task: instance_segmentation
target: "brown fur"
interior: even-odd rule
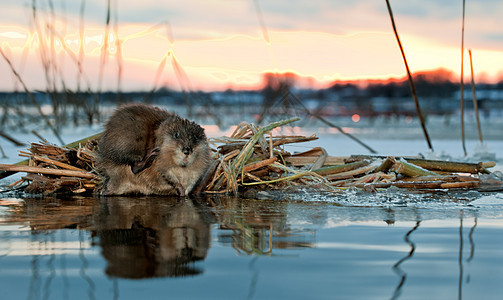
[[[105,195],[139,194],[177,195],[184,196],[189,194],[207,169],[210,162],[210,155],[206,137],[203,130],[198,124],[163,110],[140,104],[133,104],[120,107],[111,117],[106,125],[104,134],[99,142],[98,162],[100,167],[100,172],[105,176]]]

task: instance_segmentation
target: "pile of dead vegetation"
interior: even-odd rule
[[[495,166],[494,162],[469,163],[438,160],[427,160],[420,157],[377,156],[357,155],[342,157],[328,156],[325,149],[317,147],[303,153],[290,153],[285,150],[285,145],[317,140],[316,136],[273,135],[273,131],[298,119],[294,118],[273,123],[262,127],[247,123],[239,124],[230,136],[210,139],[214,160],[210,168],[201,181],[195,192],[219,194],[237,194],[251,188],[261,187],[261,189],[282,190],[299,187],[332,192],[339,192],[349,188],[359,188],[370,192],[391,187],[426,190],[465,189],[473,189],[485,191],[503,191],[503,182],[491,174],[489,169]],[[25,192],[33,194],[68,193],[76,194],[85,193],[99,193],[102,185],[102,179],[96,172],[97,135],[90,138],[62,147],[46,143],[33,143],[29,149],[19,154],[28,159],[18,164],[10,165],[0,165],[2,178],[16,172],[27,172],[26,176],[12,184],[12,188],[23,187]]]

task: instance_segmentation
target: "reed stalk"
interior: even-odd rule
[[[28,96],[31,101],[36,107],[40,115],[44,120],[48,126],[52,131],[61,144],[65,144],[64,143],[61,137],[56,129],[48,118],[43,112],[39,104],[36,100],[32,93],[31,93],[22,79],[20,75],[14,67],[12,63],[8,57],[7,57],[2,48],[1,46],[0,49],[0,53],[9,66],[9,67],[16,78],[21,84],[25,92]]]
[[[329,174],[325,176],[326,179],[331,180],[336,180],[348,178],[353,178],[364,174],[368,174],[372,172],[376,169],[376,165],[369,164],[358,168],[347,171],[346,171],[339,173]]]
[[[477,125],[479,140],[481,144],[483,143],[483,139],[482,134],[480,120],[479,116],[478,103],[476,95],[476,87],[475,83],[473,66],[472,55],[471,49],[468,50],[470,60],[471,78],[472,97],[475,113]]]
[[[274,163],[277,159],[276,157],[273,157],[265,160],[263,160],[249,164],[243,167],[243,172],[250,172],[266,166]]]
[[[317,169],[314,169],[313,172],[323,176],[351,171],[362,167],[368,166],[371,162],[364,160],[362,161],[354,162],[345,164],[343,165],[329,166]]]
[[[24,146],[25,144],[19,141],[8,134],[1,130],[0,131],[0,136],[4,138],[9,141],[16,146]]]
[[[437,174],[433,172],[413,164],[408,162],[403,159],[401,159],[395,163],[391,169],[393,171],[398,174],[401,174],[410,177],[411,177],[435,175]]]
[[[427,143],[430,150],[433,151],[433,147],[431,142],[425,125],[425,121],[421,110],[416,91],[411,72],[410,71],[404,50],[398,34],[393,15],[389,0],[386,0],[386,2],[391,21],[393,30],[403,59],[407,74],[409,84],[414,101],[419,120]]]
[[[411,189],[477,189],[483,191],[497,191],[503,189],[503,182],[481,174],[488,172],[486,168],[495,166],[493,162],[476,164],[415,159],[389,156],[358,156],[345,158],[324,156],[324,151],[318,147],[297,155],[305,160],[306,165],[288,164],[289,158],[296,156],[277,148],[271,154],[270,147],[274,148],[273,137],[264,135],[277,127],[298,120],[298,117],[286,120],[272,123],[264,127],[257,127],[251,124],[241,124],[228,139],[219,139],[221,143],[233,142],[237,139],[249,141],[240,148],[227,152],[216,151],[217,157],[201,180],[201,184],[196,188],[196,192],[215,193],[237,193],[244,189],[259,185],[272,190],[283,189],[287,186],[294,188],[309,188],[332,192],[345,188],[356,187],[368,192],[375,192],[380,188],[392,187]],[[15,165],[0,165],[0,179],[5,173],[24,172],[30,173],[22,178],[22,182],[30,182],[24,191],[44,194],[68,191],[75,193],[88,192],[100,188],[102,183],[99,177],[94,174],[96,153],[96,143],[81,144],[94,136],[74,143],[68,146],[79,145],[78,151],[47,144],[33,144],[28,152],[22,152],[21,156],[28,156],[31,163],[27,166],[28,160]],[[310,165],[321,157],[327,162],[347,163],[334,166],[325,166],[311,171]],[[299,141],[291,140],[293,144]],[[275,139],[281,140],[280,136]]]
[[[2,156],[3,159],[7,158],[7,157],[4,151],[2,146],[0,144],[0,152]]]
[[[88,141],[96,139],[96,140],[100,138],[103,133],[101,132],[98,133],[87,137],[86,137],[76,141],[70,143],[63,146],[63,147],[68,148],[78,148],[79,146],[79,145],[87,143]]]
[[[90,114],[90,124],[91,124],[95,115],[99,118],[99,109],[98,107],[102,92],[103,86],[103,81],[105,68],[108,60],[109,50],[109,44],[111,21],[111,0],[107,0],[107,9],[106,14],[105,27],[103,37],[103,43],[101,47],[100,63],[98,73],[98,87],[94,95],[92,103],[90,109],[89,108]]]
[[[119,37],[118,16],[118,9],[117,5],[118,5],[117,1],[114,1],[114,20],[113,33],[115,37],[116,58],[117,68],[117,102],[122,103],[122,86],[123,66],[122,43]]]
[[[176,57],[173,51],[169,49],[169,55],[171,62],[172,67],[179,83],[181,89],[184,95],[186,105],[187,109],[187,115],[190,119],[192,116],[192,104],[191,100],[189,96],[192,90],[190,84],[190,82],[183,68]]]
[[[68,170],[49,168],[36,167],[19,165],[12,165],[0,164],[0,171],[15,172],[23,172],[39,174],[54,175],[59,176],[78,177],[90,179],[98,179],[98,176],[89,172],[84,171]]]
[[[406,161],[415,165],[429,170],[436,171],[451,172],[470,173],[474,174],[481,173],[485,173],[483,163],[472,163],[449,161],[432,160],[416,159],[406,159]]]
[[[55,29],[51,29],[56,38],[58,39],[59,43],[71,60],[77,65],[79,76],[77,80],[77,94],[78,92],[79,94],[80,90],[81,81],[84,80],[86,84],[87,88],[87,90],[90,90],[90,84],[89,80],[86,76],[83,69],[82,68],[82,64],[80,56],[80,53],[78,57],[73,51],[72,51],[63,37],[58,33],[53,30]]]
[[[149,103],[151,97],[157,89],[163,71],[165,67],[168,56],[168,53],[166,53],[161,60],[158,65],[156,71],[152,87],[149,92],[145,94],[144,98],[144,102]]]
[[[385,172],[389,171],[396,162],[395,158],[390,156],[388,157],[382,161],[382,163],[376,168],[375,172]]]
[[[65,169],[77,171],[82,171],[82,169],[56,160],[47,158],[39,155],[22,154],[22,155],[19,156],[30,157],[34,160],[37,161],[38,161],[52,165]]]
[[[244,183],[246,182],[241,183],[246,186],[246,185],[250,185],[269,184],[276,183],[284,181],[289,181],[297,179],[304,177],[308,175],[313,175],[313,172],[309,171],[305,171],[297,173],[296,173],[292,175],[275,179],[264,181],[248,182]]]
[[[105,67],[107,62],[109,46],[110,29],[111,19],[111,0],[107,0],[107,7],[105,25],[105,30],[103,36],[103,43],[101,47],[101,53],[99,70],[98,75],[98,88],[97,95],[101,94],[103,81]]]
[[[77,68],[78,66],[77,75],[77,93],[79,93],[81,89],[80,85],[81,83],[81,79],[84,73],[83,70],[83,62],[85,54],[85,25],[84,20],[85,8],[86,0],[81,0],[81,2],[79,12],[79,48],[77,62]]]
[[[245,164],[252,155],[254,150],[254,147],[261,138],[263,139],[263,135],[277,127],[283,126],[292,122],[300,120],[296,117],[285,120],[274,122],[266,126],[262,127],[250,138],[248,142],[241,151],[231,164],[228,169],[228,175],[226,175],[228,178],[228,189],[230,188],[233,192],[237,192],[237,178],[240,173],[242,178],[244,174],[243,168]]]
[[[263,15],[258,0],[253,0],[258,20],[259,23],[261,28],[264,39],[269,46],[270,44],[270,40],[268,32]]]
[[[465,137],[464,114],[464,36],[465,14],[465,0],[463,0],[462,16],[462,20],[461,43],[461,59],[460,82],[460,119],[462,146],[465,156],[467,156],[465,141]]]
[[[302,102],[298,97],[290,92],[289,93],[292,97],[297,103],[297,104],[301,106],[302,110],[308,114],[310,116],[314,117],[323,123],[331,127],[335,128],[344,135],[348,137],[362,146],[374,154],[378,152],[369,146],[353,135],[347,132],[341,127],[327,120],[318,114],[315,114],[310,111]]]
[[[286,162],[291,165],[294,166],[302,166],[310,164],[314,164],[318,159],[320,157],[310,156],[290,156],[286,158],[285,157]],[[343,165],[344,163],[344,159],[349,158],[347,157],[343,157],[327,156],[324,165],[325,166]]]

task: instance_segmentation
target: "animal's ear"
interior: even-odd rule
[[[159,155],[160,149],[156,147],[152,149],[151,149],[143,159],[142,161],[136,162],[131,165],[131,169],[134,174],[137,174],[151,166],[151,165],[155,158]]]

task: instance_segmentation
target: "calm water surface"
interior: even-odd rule
[[[503,292],[503,194],[462,193],[414,194],[395,191],[372,194],[361,192],[348,192],[335,196],[324,196],[306,191],[292,196],[259,193],[258,199],[240,199],[213,197],[193,199],[163,198],[88,198],[54,199],[4,197],[0,199],[0,299],[501,299]]]
[[[288,195],[260,192],[248,199],[217,198],[184,199],[170,198],[45,198],[29,198],[0,194],[0,299],[246,299],[503,299],[503,193],[443,192],[420,194],[389,189],[375,194],[352,191],[330,196],[304,191]],[[347,130],[366,137],[365,141],[382,155],[415,155],[427,149],[418,123],[402,123],[371,123]],[[444,120],[428,117],[436,154],[463,158],[457,125],[444,125]],[[330,155],[339,156],[361,153],[363,148],[339,134],[333,134],[332,129],[318,131],[321,140],[289,147],[291,151],[305,151],[317,146],[324,147]],[[491,118],[490,130],[494,139],[487,142],[497,158],[503,157],[501,122]],[[96,133],[67,128],[64,140],[70,141]],[[18,149],[3,146],[11,159],[0,158],[0,163],[15,163]],[[312,134],[297,126],[284,134]],[[469,152],[476,152],[477,140],[466,141]],[[221,136],[223,132],[212,132],[216,126],[206,128],[208,135]],[[32,140],[33,136],[17,136],[22,141]],[[497,167],[502,171],[503,160],[499,159]]]

